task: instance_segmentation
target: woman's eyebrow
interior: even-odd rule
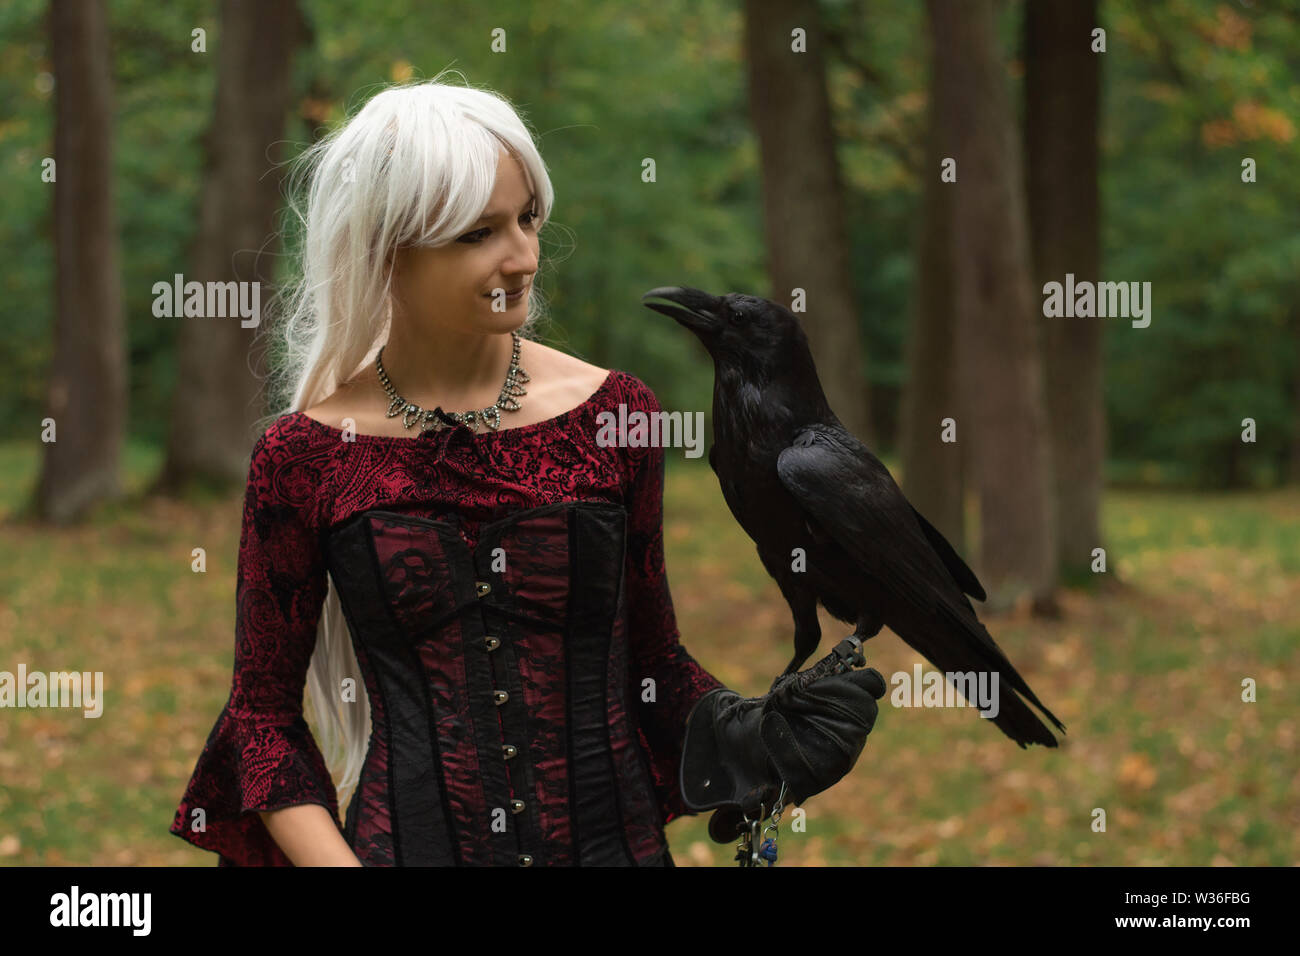
[[[479,218],[474,224],[493,221],[505,214],[502,212],[490,212]],[[534,193],[526,202],[520,212],[521,213],[527,210],[534,202],[536,197]]]

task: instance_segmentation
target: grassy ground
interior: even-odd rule
[[[970,709],[882,708],[876,730],[851,776],[803,806],[803,833],[781,826],[782,862],[789,865],[903,864],[1288,865],[1300,863],[1300,779],[1295,758],[1300,701],[1293,690],[1300,650],[1300,493],[1217,495],[1122,491],[1107,495],[1104,522],[1111,566],[1127,587],[1064,594],[1065,618],[1048,624],[1016,615],[984,616],[990,630],[1038,694],[1070,729],[1059,750],[1021,749]],[[86,527],[52,531],[9,520],[0,529],[0,670],[103,670],[107,702],[101,719],[62,709],[4,711],[0,723],[0,864],[211,865],[216,859],[167,833],[177,801],[229,688],[239,495],[192,503],[152,501],[115,505]],[[791,625],[784,602],[724,505],[713,474],[703,460],[670,462],[666,496],[666,551],[683,644],[717,678],[745,694],[761,693],[789,658]],[[674,821],[667,830],[678,865],[730,865],[734,848],[710,842],[704,816]],[[36,471],[33,449],[0,448],[0,510],[15,510]],[[868,660],[888,677],[921,659],[887,630],[869,644]],[[158,463],[153,449],[133,448],[126,459],[131,488],[140,488]],[[851,628],[823,615],[823,654]],[[190,571],[194,547],[207,549],[207,574]],[[1257,702],[1242,702],[1242,679],[1257,684]],[[1093,832],[1094,808],[1106,810],[1106,832]]]

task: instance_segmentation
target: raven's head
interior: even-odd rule
[[[716,297],[696,289],[680,287],[658,287],[643,295],[643,303],[649,308],[673,318],[697,336],[718,365],[742,366],[771,369],[777,363],[794,355],[808,354],[807,339],[797,318],[783,306],[758,297],[736,293]],[[645,301],[653,298],[669,300],[673,305]]]

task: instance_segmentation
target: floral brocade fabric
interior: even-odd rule
[[[678,771],[687,717],[698,698],[721,685],[681,645],[664,565],[662,514],[664,448],[629,446],[615,424],[615,442],[598,441],[600,412],[658,412],[655,394],[635,376],[613,369],[588,401],[546,422],[478,434],[462,426],[405,437],[352,435],[296,412],[278,418],[253,447],[243,510],[236,593],[235,660],[230,696],[206,741],[169,832],[219,856],[221,866],[291,865],[256,812],[303,804],[326,806],[351,847],[366,866],[445,865],[671,865],[662,827],[687,811],[679,792]],[[332,581],[340,601],[371,714],[372,731],[360,780],[341,822],[334,781],[303,716],[303,694],[324,601]]]

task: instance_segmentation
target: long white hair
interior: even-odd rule
[[[549,219],[554,198],[550,178],[529,130],[509,102],[490,90],[439,83],[446,71],[433,79],[392,86],[373,96],[347,122],[298,156],[288,182],[288,228],[298,232],[298,248],[292,259],[301,271],[279,296],[281,354],[270,359],[273,393],[290,398],[263,422],[316,405],[372,363],[391,323],[391,278],[384,258],[397,247],[416,241],[438,245],[463,235],[483,214],[494,190],[500,152],[503,148],[521,162],[535,196],[539,230]],[[337,786],[341,813],[358,783],[371,732],[370,706],[332,576],[323,606],[307,678],[308,717]],[[521,334],[529,335],[546,312],[535,290]],[[342,701],[343,680],[352,679],[356,702]],[[305,212],[300,200],[307,183]]]

